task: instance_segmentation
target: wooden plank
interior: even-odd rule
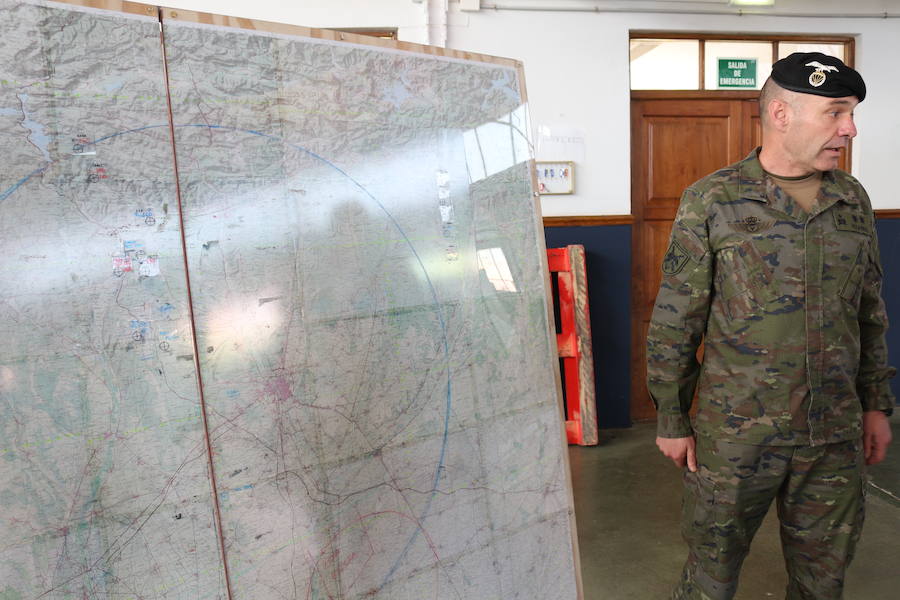
[[[551,352],[555,357],[559,354],[553,309],[552,287],[547,253],[543,251],[546,247],[546,240],[542,224],[540,196],[537,192],[538,186],[535,162],[532,158],[529,162],[529,169],[531,173],[536,233],[539,242],[541,267],[544,274],[544,285],[546,293],[546,311],[547,327],[551,342]],[[573,552],[576,590],[578,600],[584,600],[584,591],[577,532],[577,525],[573,502],[569,507],[571,541]],[[557,362],[553,369],[558,410],[561,417],[559,435],[564,449],[567,447],[568,432],[566,428],[561,376]],[[569,499],[574,497],[570,463],[568,452],[564,451],[562,457],[565,473],[565,479]],[[527,97],[524,85],[524,69],[520,66],[518,70],[518,80],[520,84],[520,95],[523,103],[527,103]]]
[[[541,267],[544,274],[544,285],[546,293],[547,326],[551,342],[551,353],[557,356],[555,321],[553,310],[552,288],[546,250],[546,240],[542,224],[542,210],[534,159],[529,159],[529,170],[531,175],[536,234],[539,242]],[[570,515],[570,537],[573,551],[576,591],[578,600],[584,600],[584,589],[577,532],[577,525],[573,499],[571,504],[567,507]],[[553,368],[555,380],[556,398],[562,425],[560,432],[563,448],[567,448],[567,433],[564,422],[562,384],[558,363]],[[564,450],[562,457],[568,498],[574,498],[571,470],[568,452]],[[516,66],[521,101],[523,105],[527,105],[528,99],[525,83],[524,65],[520,62]]]
[[[507,67],[519,70],[523,65],[517,60],[458,50],[429,46],[402,41],[398,41],[327,29],[319,29],[276,22],[163,7],[161,13],[163,24],[167,21],[175,21],[251,30],[266,33],[306,37],[322,40],[343,42],[378,47],[385,49],[406,51],[429,55]]]
[[[581,422],[581,445],[596,445],[599,441],[596,405],[597,401],[594,374],[594,362],[592,350],[592,336],[590,322],[589,297],[586,270],[586,259],[583,245],[570,245],[568,247],[574,295],[574,320],[578,359],[578,398],[580,409],[579,414]]]
[[[831,43],[852,43],[854,38],[846,35],[803,35],[797,34],[793,35],[777,34],[751,34],[742,32],[724,33],[679,32],[671,31],[647,30],[634,30],[629,33],[630,39],[692,39],[738,41],[788,41],[812,43],[822,42]]]
[[[149,16],[156,16],[158,13],[158,6],[121,0],[52,0],[57,3],[95,9],[115,11],[130,14]]]
[[[634,224],[634,215],[592,215],[590,216],[548,216],[543,218],[543,227],[588,226],[627,225]]]
[[[758,98],[759,90],[748,91],[742,90],[633,90],[630,94],[632,100],[679,100],[692,99],[721,100],[725,99],[730,100],[736,99],[743,100],[752,100]]]

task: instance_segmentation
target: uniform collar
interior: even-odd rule
[[[761,148],[757,147],[743,160],[738,163],[741,198],[763,202],[778,210],[790,215],[798,215],[802,210],[771,178],[767,176],[759,161],[758,156]],[[857,194],[836,178],[833,170],[823,172],[822,185],[819,194],[819,208],[814,212],[820,212],[838,201],[853,205],[858,205],[860,201]]]

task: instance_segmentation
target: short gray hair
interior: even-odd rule
[[[759,112],[762,126],[768,125],[768,113],[767,108],[770,102],[775,99],[783,96],[784,88],[780,87],[770,76],[761,88],[758,100],[759,102]]]

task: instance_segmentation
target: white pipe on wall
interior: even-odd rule
[[[604,2],[565,4],[546,2],[523,2],[511,1],[481,2],[481,10],[494,10],[552,12],[636,13],[703,15],[764,16],[814,18],[900,18],[900,12],[875,11],[865,12],[825,13],[797,12],[773,9],[746,7],[696,8],[684,6],[676,8],[645,6],[626,7],[620,6],[611,6]]]
[[[426,44],[441,47],[446,47],[447,37],[448,18],[447,16],[449,8],[448,4],[449,0],[425,0],[423,3],[424,16],[426,32]]]

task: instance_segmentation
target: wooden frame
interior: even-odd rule
[[[826,43],[839,43],[844,44],[845,53],[844,62],[852,68],[855,58],[855,38],[849,35],[820,35],[814,36],[795,34],[745,34],[670,32],[651,30],[631,30],[629,34],[629,40],[645,38],[658,39],[695,39],[700,42],[699,61],[699,89],[693,90],[631,90],[630,94],[631,100],[654,99],[731,99],[756,100],[759,95],[759,90],[705,90],[705,41],[768,41],[772,43],[772,56],[773,64],[778,58],[778,46],[779,42]],[[852,168],[852,139],[846,150],[846,162],[848,173]]]
[[[155,16],[159,15],[159,7],[155,5],[151,5],[123,0],[52,0],[58,3],[89,8],[113,11],[136,15]]]
[[[631,225],[634,221],[633,215],[599,215],[577,216],[551,216],[543,217],[543,227],[549,227],[593,226]]]
[[[521,78],[524,68],[521,61],[470,52],[387,39],[359,33],[351,33],[329,29],[318,29],[282,23],[170,8],[160,7],[161,20],[182,21],[242,29],[249,29],[262,32],[306,37],[323,40],[339,41],[371,46],[376,46],[387,49],[416,52],[420,54],[492,64],[517,69]]]
[[[598,215],[576,216],[551,216],[543,217],[543,227],[578,227],[599,226],[632,225],[635,220],[634,215]],[[877,220],[885,220],[900,219],[900,209],[875,209],[874,213]]]
[[[770,42],[772,46],[772,62],[778,61],[778,43],[786,42],[844,44],[844,61],[847,65],[853,67],[855,60],[855,40],[853,36],[847,35],[822,35],[778,34],[712,33],[672,32],[653,30],[631,30],[629,34],[629,40],[645,38],[663,40],[697,40],[700,44],[698,57],[699,89],[687,91],[714,91],[721,94],[721,90],[705,90],[705,79],[706,41],[762,42]],[[639,91],[647,90],[633,90],[632,93]]]
[[[575,191],[575,170],[573,161],[535,161],[538,185],[537,190],[540,195],[562,195],[573,194]],[[557,171],[561,173],[559,176],[556,175]],[[546,176],[548,170],[550,175]]]
[[[335,31],[344,32],[359,35],[364,35],[372,37],[397,41],[398,31],[396,27],[394,28],[383,27],[379,28],[372,28],[361,27],[357,28],[334,28]]]

